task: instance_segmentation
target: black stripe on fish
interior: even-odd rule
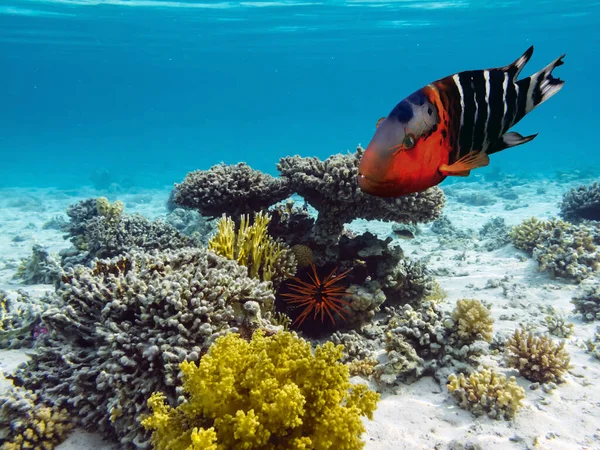
[[[477,71],[472,73],[472,80],[474,88],[476,104],[476,115],[473,133],[473,144],[472,148],[475,150],[483,150],[485,147],[487,139],[486,127],[488,118],[488,104],[487,99],[488,95],[486,77],[486,71]]]
[[[515,122],[516,115],[518,104],[517,87],[513,79],[509,77],[509,78],[504,95],[506,106],[506,110],[504,122],[503,131],[505,132],[513,126]]]
[[[516,116],[514,122],[515,123],[523,118],[527,112],[527,103],[528,95],[531,79],[529,78],[525,78],[518,81],[517,84],[518,88],[517,103],[517,107]]]
[[[495,69],[489,71],[490,81],[489,95],[490,115],[487,127],[487,131],[488,141],[492,144],[503,134],[502,132],[504,112],[504,91],[503,87],[505,79],[505,72]]]
[[[472,81],[472,72],[463,72],[458,74],[458,81],[462,89],[464,109],[463,119],[459,135],[459,140],[460,156],[466,155],[468,153],[473,149],[473,131],[475,123],[476,108],[475,93]]]

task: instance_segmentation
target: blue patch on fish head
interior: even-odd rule
[[[414,114],[414,110],[417,109],[425,104],[427,100],[422,90],[418,90],[406,98],[396,105],[392,111],[390,112],[389,117],[398,121],[402,123],[407,123],[413,118]]]

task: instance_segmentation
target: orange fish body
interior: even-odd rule
[[[543,69],[530,77],[517,80],[519,74],[532,55],[534,47],[530,47],[522,56],[513,63],[501,68],[461,72],[436,81],[418,90],[396,105],[389,115],[378,122],[376,131],[361,160],[358,171],[358,184],[363,191],[369,194],[382,197],[396,197],[425,190],[440,183],[448,176],[468,176],[471,170],[489,164],[489,155],[496,152],[531,141],[537,135],[525,136],[507,131],[537,106],[555,94],[562,88],[564,81],[552,76],[552,69],[563,64],[563,55]]]

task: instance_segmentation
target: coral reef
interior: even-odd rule
[[[436,187],[420,193],[397,198],[386,199],[367,195],[360,190],[357,184],[357,167],[364,150],[359,146],[354,154],[334,155],[322,161],[315,157],[305,157],[295,156],[282,158],[277,166],[283,179],[287,180],[291,190],[304,198],[318,213],[313,234],[314,245],[328,247],[337,242],[343,231],[344,225],[357,218],[415,224],[434,220],[440,216],[445,200],[443,192]]]
[[[521,405],[521,401],[525,398],[525,390],[517,384],[515,377],[511,377],[507,380],[505,376],[488,369],[484,369],[465,377],[462,373],[457,376],[452,373],[448,378],[448,389],[459,403],[462,408],[471,411],[476,417],[485,414],[494,419],[511,419]]]
[[[68,410],[45,405],[39,401],[38,395],[25,389],[11,387],[7,394],[0,398],[0,440],[3,450],[37,449],[42,450],[52,450],[67,437],[72,427]]]
[[[172,196],[172,200],[174,204],[199,211],[202,215],[210,217],[218,217],[224,214],[234,217],[263,210],[276,203],[287,198],[291,193],[285,179],[276,178],[253,169],[244,162],[233,165],[218,164],[205,171],[199,170],[188,173],[183,182],[175,185]]]
[[[575,311],[581,313],[583,319],[587,321],[600,320],[600,284],[595,282],[581,285],[579,291],[575,293],[571,301],[575,307]]]
[[[532,332],[527,332],[524,330],[516,330],[506,343],[506,360],[509,366],[518,369],[520,374],[531,381],[544,383],[549,382],[561,382],[564,375],[570,367],[570,357],[565,349],[565,343],[563,340],[557,345],[547,336],[536,337]]]
[[[51,255],[39,244],[34,244],[32,248],[32,254],[29,258],[23,259],[14,276],[14,279],[19,279],[24,285],[43,284],[55,284],[58,280],[62,271],[60,264],[57,258]]]
[[[574,331],[574,323],[568,323],[564,316],[560,315],[553,311],[550,315],[546,316],[544,320],[546,324],[549,333],[554,336],[561,338],[568,338],[573,335]]]
[[[215,226],[213,221],[207,219],[201,215],[197,211],[181,208],[174,208],[165,218],[166,222],[183,234],[192,237],[196,240],[207,245],[209,237],[213,234]]]
[[[561,217],[568,221],[576,223],[582,220],[589,220],[600,221],[600,186],[597,182],[587,186],[580,186],[573,188],[568,192],[564,194],[563,198],[559,205]]]
[[[218,339],[199,363],[185,362],[181,364],[186,401],[175,408],[165,404],[165,394],[155,392],[149,401],[153,414],[143,419],[142,424],[153,432],[152,441],[155,449],[254,449],[271,448],[275,449],[328,448],[361,449],[364,445],[360,438],[365,429],[360,416],[372,418],[379,396],[364,385],[350,385],[348,367],[339,362],[343,349],[327,342],[313,351],[309,343],[289,332],[284,332],[268,337],[258,331],[249,342],[232,333]]]
[[[172,226],[160,220],[152,221],[138,214],[131,215],[123,213],[123,205],[118,201],[112,204],[105,198],[101,197],[97,199],[87,199],[70,206],[67,211],[70,221],[62,230],[68,234],[64,237],[70,239],[74,247],[61,252],[63,269],[78,264],[90,265],[94,258],[110,258],[124,253],[131,250],[176,249],[195,246],[197,242],[178,231]]]
[[[589,353],[596,358],[600,360],[600,327],[597,327],[593,339],[586,340],[584,344],[586,352]]]
[[[14,349],[31,346],[35,338],[35,334],[36,326],[40,326],[42,313],[47,309],[53,305],[54,299],[48,295],[44,296],[39,299],[34,299],[28,294],[20,290],[15,298],[11,298],[5,291],[0,291],[0,348]]]
[[[93,268],[79,266],[66,272],[57,293],[62,304],[47,311],[43,317],[51,331],[37,346],[31,360],[12,376],[16,383],[39,393],[45,400],[58,406],[71,408],[79,425],[99,431],[108,437],[118,437],[122,448],[148,448],[150,435],[141,429],[137,417],[146,410],[147,396],[154,391],[165,392],[171,401],[177,398],[176,388],[180,361],[197,361],[215,339],[225,333],[236,331],[248,337],[256,328],[274,329],[268,320],[262,318],[263,312],[272,311],[274,298],[270,283],[248,277],[246,268],[203,249],[185,249],[146,253],[131,252],[109,260],[98,260]]]
[[[493,337],[492,332],[493,321],[489,309],[484,306],[479,300],[473,299],[459,299],[452,313],[452,318],[456,325],[456,333],[459,342],[469,344],[477,340],[483,340],[491,343]]]
[[[554,276],[572,279],[579,282],[596,272],[600,266],[600,250],[597,246],[600,242],[600,235],[592,229],[583,225],[579,226],[558,220],[540,221],[535,218],[531,218],[512,228],[509,234],[512,241],[516,247],[526,251],[538,261],[540,270],[548,271]]]
[[[253,278],[258,278],[264,281],[272,281],[276,288],[282,281],[296,273],[296,260],[294,254],[285,243],[275,241],[267,232],[271,216],[262,212],[255,213],[252,226],[248,215],[242,215],[237,231],[233,219],[224,215],[217,223],[217,233],[208,241],[208,249],[235,262],[248,268],[249,276]]]

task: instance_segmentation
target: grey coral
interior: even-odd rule
[[[316,224],[316,234],[326,239],[337,239],[342,233],[344,225],[357,218],[404,223],[415,223],[432,221],[439,217],[445,201],[444,193],[437,187],[431,188],[423,192],[395,198],[384,198],[371,196],[361,191],[357,184],[358,166],[364,150],[359,146],[354,154],[336,154],[323,161],[315,157],[288,156],[281,159],[277,166],[283,178],[287,180],[291,189],[302,197],[319,212]]]
[[[236,218],[243,214],[260,211],[288,197],[291,193],[286,181],[253,169],[247,163],[239,163],[234,165],[218,164],[207,170],[198,170],[188,173],[182,183],[176,184],[173,191],[172,200],[175,204],[183,207],[195,209],[205,216],[216,217],[226,214]]]
[[[566,220],[573,222],[578,222],[583,219],[600,221],[600,185],[596,182],[588,186],[582,185],[572,189],[564,194],[562,200],[559,205],[560,211],[560,215]]]
[[[147,412],[146,400],[153,391],[165,392],[175,402],[179,393],[176,388],[180,362],[187,360],[197,361],[217,336],[236,330],[246,336],[260,326],[271,326],[261,316],[262,311],[271,311],[274,299],[270,283],[249,278],[245,267],[202,249],[184,249],[176,251],[131,252],[109,260],[98,260],[93,268],[79,266],[66,272],[57,294],[62,301],[61,306],[47,311],[43,317],[51,331],[27,365],[12,376],[20,384],[39,393],[48,401],[60,407],[67,406],[75,412],[78,424],[102,432],[105,436],[118,438],[122,448],[149,448],[149,436],[138,422],[141,413]]]

